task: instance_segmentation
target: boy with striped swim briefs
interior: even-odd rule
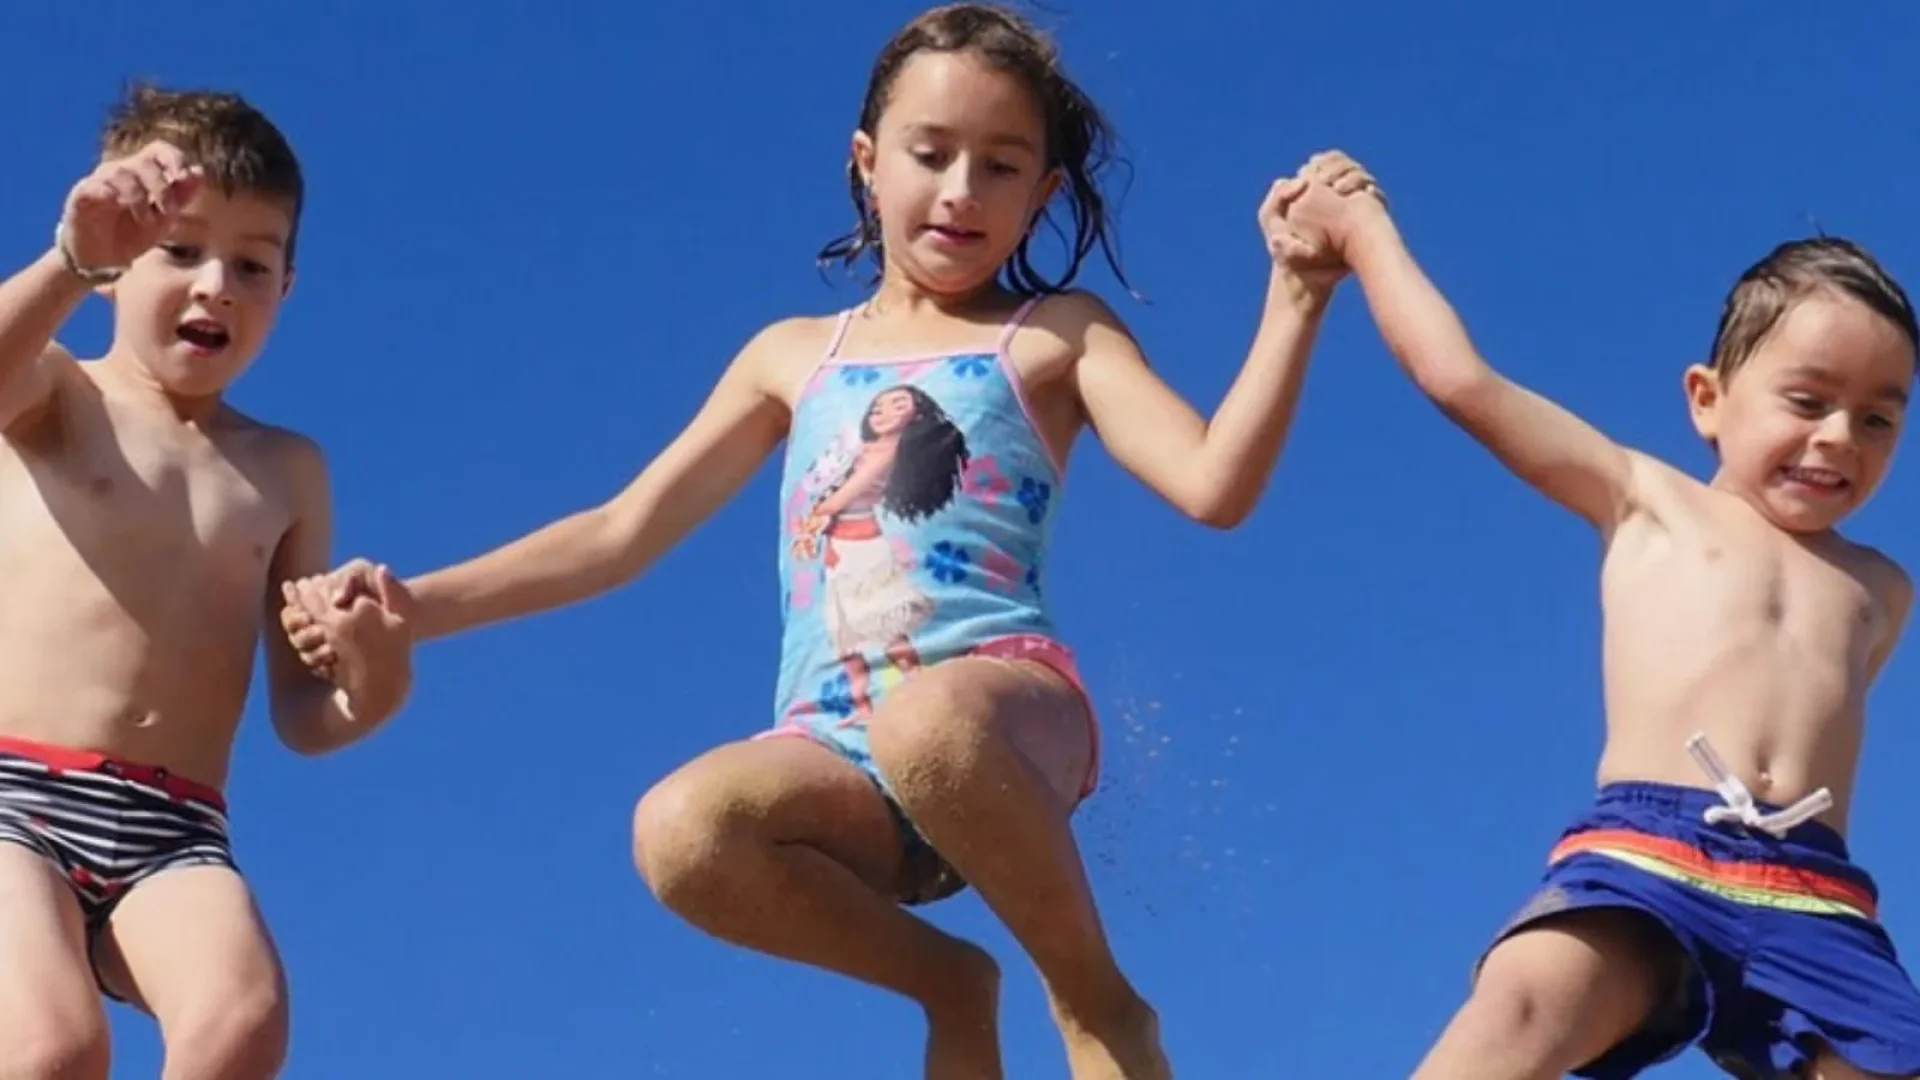
[[[262,616],[284,603],[283,583],[324,569],[330,560],[331,504],[323,455],[308,439],[234,411],[223,394],[260,353],[290,286],[303,185],[300,165],[279,129],[235,94],[138,88],[114,111],[101,140],[101,160],[69,191],[47,249],[0,285],[0,604],[0,1076],[107,1080],[111,1058],[103,991],[158,1020],[168,1077],[269,1078],[280,1071],[289,1043],[285,978],[270,934],[233,859],[222,791],[251,681]],[[278,735],[300,753],[321,753],[360,738],[399,708],[409,681],[404,650],[349,655],[317,678],[277,632],[264,639],[270,713]],[[92,292],[111,300],[114,334],[103,358],[80,362],[52,337]],[[398,630],[372,601],[324,616],[359,641],[388,642]]]
[[[1844,539],[1833,528],[1867,499],[1887,472],[1915,376],[1916,315],[1903,290],[1867,252],[1844,240],[1820,238],[1782,244],[1742,275],[1726,300],[1708,362],[1690,367],[1683,382],[1693,424],[1719,456],[1709,483],[1613,441],[1567,410],[1505,379],[1482,360],[1449,305],[1418,268],[1380,202],[1315,184],[1287,210],[1297,228],[1324,231],[1359,280],[1382,334],[1398,361],[1444,412],[1544,495],[1587,519],[1600,535],[1607,735],[1595,803],[1553,847],[1542,887],[1500,933],[1481,965],[1472,994],[1415,1073],[1420,1080],[1631,1076],[1696,1044],[1734,1077],[1853,1078],[1920,1074],[1920,998],[1876,916],[1876,889],[1843,840],[1870,686],[1899,639],[1914,591],[1906,574],[1882,554]],[[1308,173],[1350,165],[1333,153],[1317,158]]]

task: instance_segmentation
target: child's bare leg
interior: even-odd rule
[[[1567,913],[1511,936],[1494,948],[1483,965],[1468,1003],[1458,1012],[1414,1075],[1414,1080],[1552,1080],[1593,1061],[1640,1027],[1674,983],[1678,949],[1640,915],[1614,909]]]
[[[43,857],[23,845],[0,841],[0,1080],[106,1080],[109,1070],[109,1028],[90,969],[82,913],[69,887]]]
[[[1077,689],[1043,666],[967,657],[922,670],[883,700],[869,729],[873,754],[903,805],[928,840],[981,895],[1027,951],[1040,971],[1061,1027],[1076,1080],[1158,1078],[1171,1075],[1159,1042],[1157,1017],[1122,974],[1107,942],[1069,823],[1094,753],[1085,702]]]
[[[836,753],[801,737],[758,740],[719,747],[677,770],[642,797],[635,815],[635,859],[642,875],[663,904],[705,931],[731,943],[836,972],[899,993],[922,1006],[929,1022],[927,1077],[940,1080],[994,1080],[1002,1075],[997,1026],[999,972],[988,954],[917,919],[894,902],[903,876],[902,840],[891,813],[870,779]]]
[[[164,1080],[266,1080],[278,1074],[286,1058],[289,1030],[287,991],[279,957],[241,875],[225,866],[188,866],[161,872],[135,886],[119,904],[99,944],[100,971],[109,988],[157,1019],[165,1047]]]

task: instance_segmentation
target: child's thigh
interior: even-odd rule
[[[999,740],[1015,750],[1070,811],[1080,801],[1095,754],[1092,720],[1084,694],[1064,677],[1037,661],[961,656],[914,673],[880,703],[870,726],[876,754],[897,785],[925,761],[964,762],[992,759],[987,743]]]
[[[781,735],[726,744],[702,754],[662,779],[641,798],[634,817],[636,860],[650,880],[657,877],[697,875],[724,869],[704,865],[741,845],[803,844],[828,855],[877,891],[894,890],[902,873],[902,838],[897,822],[873,779],[835,751],[801,735]]]
[[[107,1035],[106,1019],[89,961],[84,919],[70,888],[44,856],[21,844],[0,840],[0,1075],[5,1075],[20,1054],[55,1062],[84,1055],[90,1046],[103,1045]]]
[[[282,965],[269,931],[242,876],[230,866],[194,865],[162,871],[134,886],[117,906],[97,944],[96,959],[105,988],[156,1017],[165,1029],[221,1021],[253,1025],[285,1023],[287,990]]]
[[[1597,908],[1564,913],[1532,924],[1499,942],[1485,958],[1472,997],[1494,1025],[1512,1027],[1515,1035],[1545,1036],[1555,1043],[1578,1048],[1581,1062],[1600,1055],[1642,1027],[1675,985],[1686,961],[1676,942],[1647,915],[1627,909]]]

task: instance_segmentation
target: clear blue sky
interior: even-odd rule
[[[0,176],[0,255],[15,267],[43,250],[65,188],[88,167],[94,128],[123,76],[237,87],[275,115],[304,157],[311,188],[299,284],[264,358],[234,394],[241,406],[310,432],[331,448],[342,556],[366,553],[412,573],[476,553],[613,492],[674,433],[738,345],[771,318],[844,306],[858,294],[817,274],[810,257],[849,220],[840,168],[873,51],[919,5],[879,0],[673,4],[94,3],[11,5],[0,19],[9,167]],[[1600,731],[1594,538],[1520,486],[1403,381],[1350,288],[1332,310],[1286,458],[1258,515],[1229,535],[1186,524],[1094,450],[1076,455],[1048,591],[1084,663],[1109,736],[1106,784],[1078,820],[1100,898],[1125,965],[1159,1007],[1183,1076],[1404,1076],[1462,997],[1476,952],[1529,888],[1558,829],[1588,798]],[[1136,166],[1122,231],[1141,306],[1097,278],[1172,384],[1209,412],[1242,359],[1265,280],[1253,210],[1272,178],[1328,144],[1348,149],[1381,175],[1409,238],[1497,364],[1631,443],[1705,470],[1681,406],[1680,371],[1707,348],[1723,291],[1744,264],[1813,223],[1865,241],[1920,292],[1919,144],[1911,121],[1920,8],[1892,0],[1813,8],[1717,1],[1675,5],[1242,4],[1053,3],[1069,64],[1116,120]],[[297,759],[250,715],[231,788],[239,854],[278,934],[294,985],[291,1078],[826,1077],[912,1075],[921,1031],[915,1011],[876,992],[714,943],[661,910],[630,868],[627,825],[635,797],[683,759],[769,723],[778,627],[773,469],[641,583],[592,604],[427,647],[413,704],[382,737],[333,759]],[[1920,861],[1900,838],[1918,811],[1920,684],[1909,646],[1877,690],[1853,842],[1882,885],[1895,938],[1920,951]],[[1011,1074],[1041,1080],[1066,1072],[1031,971],[970,895],[934,909],[937,921],[982,940],[1006,960],[1005,1037]],[[1899,466],[1855,532],[1920,565],[1914,466]],[[158,1041],[146,1022],[116,1013],[118,1076],[154,1076]],[[105,345],[104,307],[95,304],[65,335],[84,351]],[[1659,1076],[1715,1075],[1695,1057]]]

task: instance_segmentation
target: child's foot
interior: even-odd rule
[[[1000,973],[997,963],[985,951],[964,943],[961,958],[955,965],[949,986],[938,1001],[924,1002],[929,1029],[926,1057],[926,1080],[1002,1080],[1004,1075],[998,1033]]]
[[[1136,998],[1124,1011],[1110,1020],[1094,1025],[1069,1017],[1055,1005],[1055,1017],[1064,1038],[1072,1080],[1172,1080],[1171,1065],[1162,1048],[1157,1015],[1145,1001]]]

